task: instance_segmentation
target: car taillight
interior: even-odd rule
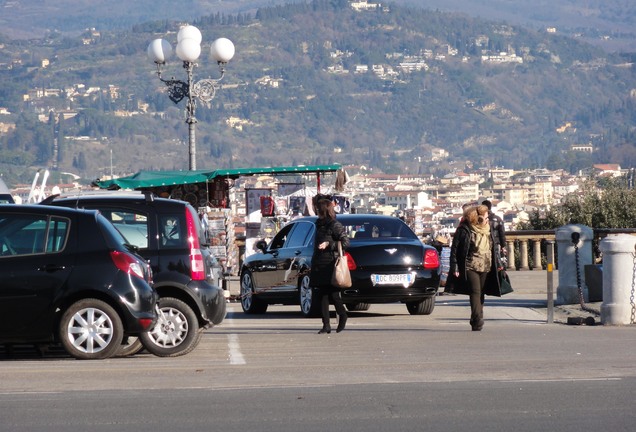
[[[355,270],[356,270],[357,266],[352,256],[347,252],[345,252],[345,256],[347,257],[347,261],[348,267],[350,271]]]
[[[435,249],[427,249],[425,250],[424,259],[424,268],[427,269],[432,269],[437,268],[440,266],[438,253]]]
[[[205,268],[203,256],[199,248],[192,248],[190,252],[191,270],[191,276],[193,280],[205,280]]]
[[[186,208],[186,222],[188,239],[190,246],[190,258],[191,278],[194,280],[206,280],[204,259],[201,251],[196,222],[191,212]]]
[[[122,271],[128,274],[133,275],[145,280],[143,267],[141,263],[133,256],[125,252],[117,251],[111,251],[110,254],[113,261],[117,268]]]

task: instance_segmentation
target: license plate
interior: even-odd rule
[[[407,287],[413,284],[415,280],[415,276],[414,273],[409,273],[405,274],[371,274],[371,280],[373,285],[401,285]]]

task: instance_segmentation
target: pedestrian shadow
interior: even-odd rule
[[[495,297],[486,297],[484,305],[486,307],[508,307],[531,308],[547,308],[547,300],[527,299],[510,299]],[[471,306],[467,296],[465,299],[448,299],[438,300],[437,304],[440,306]]]

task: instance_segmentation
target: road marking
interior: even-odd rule
[[[532,383],[555,382],[570,382],[603,381],[621,381],[624,379],[620,377],[599,377],[597,378],[573,378],[537,379],[530,379],[508,380],[502,380],[502,382],[517,383]]]
[[[229,359],[231,365],[241,365],[246,364],[245,359],[241,351],[240,346],[239,339],[237,334],[227,334],[228,343]],[[228,309],[225,320],[225,322],[231,325],[233,324],[232,316],[234,312],[232,305]]]
[[[240,365],[247,364],[241,351],[240,346],[238,339],[238,334],[230,334],[226,337],[228,337],[228,344],[230,364],[235,365]]]

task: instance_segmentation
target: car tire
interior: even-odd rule
[[[59,326],[59,338],[64,349],[72,356],[76,358],[89,360],[110,358],[115,355],[120,348],[123,337],[123,326],[121,318],[115,310],[105,302],[97,299],[88,298],[78,301],[72,304],[62,315]]]
[[[370,303],[348,303],[347,302],[346,307],[348,311],[368,311],[370,307]]]
[[[268,304],[257,297],[254,292],[254,284],[252,274],[250,271],[245,271],[241,276],[240,297],[242,309],[247,314],[264,314],[267,310]]]
[[[299,282],[298,292],[299,298],[299,303],[302,315],[308,318],[312,318],[320,316],[320,306],[316,295],[317,289],[311,286],[309,275],[304,275]]]
[[[140,338],[145,348],[151,353],[160,357],[175,357],[187,354],[196,348],[200,341],[202,334],[199,327],[199,323],[196,315],[190,306],[178,299],[170,297],[165,297],[158,300],[159,317],[156,325],[148,331],[141,334]]]
[[[436,296],[431,296],[419,302],[407,302],[406,305],[408,312],[412,315],[429,315],[434,311]]]
[[[117,357],[127,357],[135,355],[142,351],[144,348],[142,341],[137,337],[133,336],[129,336],[124,338],[120,347],[120,348],[115,355]]]

